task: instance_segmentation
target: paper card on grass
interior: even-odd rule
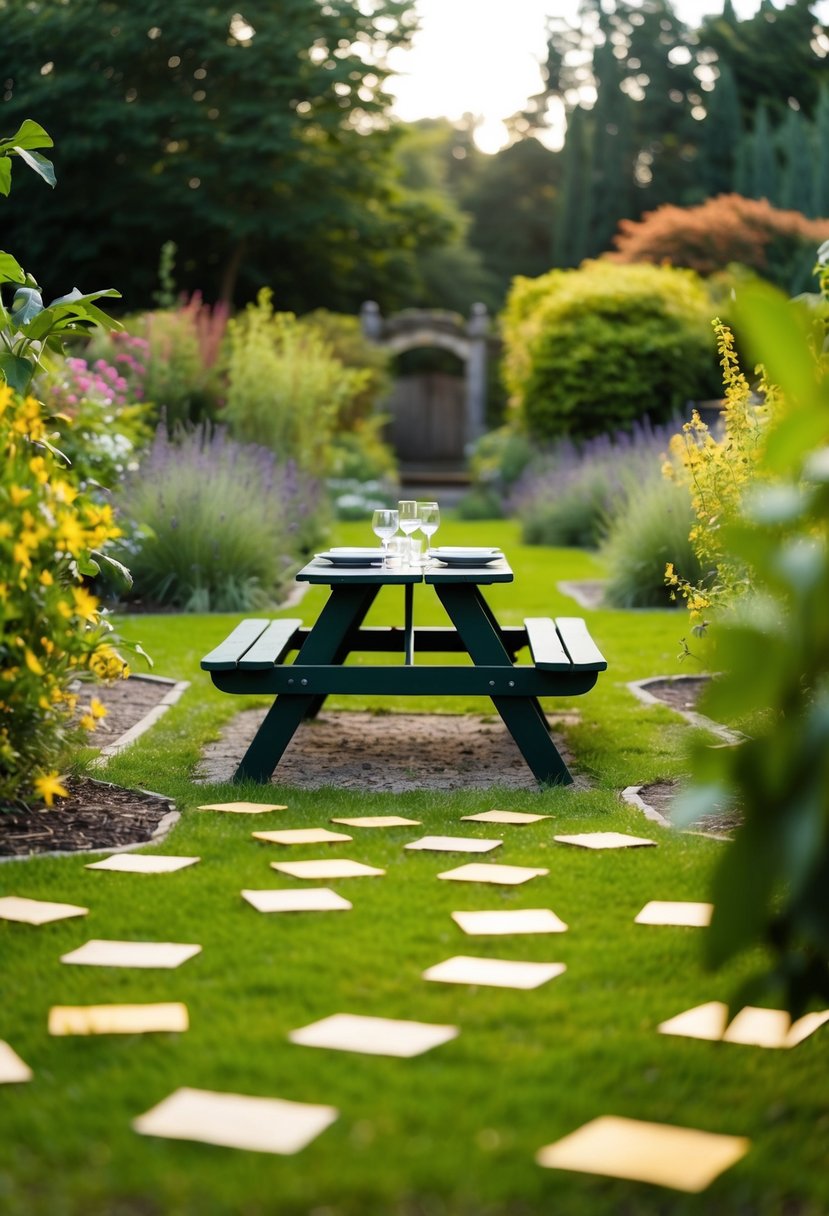
[[[453,919],[466,934],[475,936],[558,933],[566,931],[568,927],[551,909],[512,909],[500,911],[460,911],[451,913]]]
[[[176,968],[202,951],[202,945],[174,943],[107,940],[92,939],[79,948],[60,957],[62,963],[99,966],[168,969]]]
[[[189,1027],[187,1006],[179,1002],[148,1004],[81,1006],[54,1006],[49,1010],[48,1033],[53,1036],[126,1034],[187,1031]]]
[[[492,809],[488,811],[461,817],[462,821],[485,822],[516,825],[522,825],[534,823],[552,817],[544,814],[533,814],[522,812]]]
[[[657,1029],[663,1034],[777,1049],[793,1048],[829,1020],[829,1010],[810,1013],[791,1023],[790,1016],[786,1011],[748,1006],[739,1011],[730,1024],[727,1023],[728,1009],[725,1003],[714,1001],[688,1010],[660,1024]]]
[[[267,913],[315,911],[350,910],[353,906],[350,902],[329,888],[302,888],[300,889],[275,889],[241,890],[242,897],[260,912]]]
[[[713,905],[705,902],[652,900],[643,907],[635,918],[635,923],[651,925],[706,927],[709,925],[713,911]]]
[[[540,1149],[535,1159],[541,1166],[651,1183],[690,1193],[700,1193],[724,1171],[746,1154],[751,1142],[746,1138],[612,1116],[603,1116],[593,1120],[562,1139]]]
[[[336,1014],[289,1033],[288,1038],[295,1044],[375,1055],[383,1055],[407,1058],[417,1056],[457,1037],[459,1030],[456,1026],[346,1014]]]
[[[0,1039],[0,1084],[9,1083],[20,1083],[29,1081],[32,1077],[32,1071],[9,1045]]]
[[[330,822],[350,827],[381,828],[400,826],[420,826],[422,822],[395,815],[386,816],[368,816],[348,818],[344,817],[332,818]]]
[[[64,919],[81,916],[88,914],[88,908],[70,904],[38,900],[14,896],[0,897],[0,919],[35,925],[40,925]]]
[[[350,842],[353,838],[349,835],[330,831],[326,829],[315,828],[281,830],[253,832],[251,836],[262,841],[284,845],[299,845],[306,844]]]
[[[219,1146],[288,1155],[300,1151],[336,1120],[339,1112],[331,1106],[306,1104],[281,1099],[257,1097],[186,1088],[175,1091],[155,1107],[134,1120],[132,1126],[139,1134],[202,1142]]]
[[[614,849],[632,847],[656,846],[656,842],[646,838],[641,838],[628,834],[613,832],[598,832],[570,835],[558,835],[554,837],[557,842],[574,845],[590,849]]]
[[[287,810],[287,805],[277,804],[263,804],[240,801],[234,802],[200,805],[197,809],[205,811],[215,811],[242,814],[259,814]]]
[[[660,1033],[719,1042],[722,1037],[727,1023],[727,1007],[723,1002],[712,1001],[685,1011],[659,1024],[657,1028]]]
[[[403,847],[407,850],[413,850],[479,853],[491,852],[502,844],[501,840],[432,835],[428,835],[408,843]]]
[[[146,855],[130,853],[123,853],[112,855],[98,862],[85,865],[85,869],[141,874],[163,874],[175,872],[193,865],[200,861],[200,857],[192,857],[165,855]]]
[[[440,982],[522,989],[534,989],[562,974],[567,969],[564,963],[542,963],[460,956],[456,956],[424,971],[421,978]]]
[[[544,876],[550,873],[548,869],[486,863],[470,863],[439,874],[438,878],[447,880],[490,883],[501,885],[519,885],[539,876]]]
[[[288,862],[270,862],[272,868],[293,877],[312,880],[319,879],[335,879],[352,877],[385,875],[385,870],[347,859],[315,859],[306,861]]]

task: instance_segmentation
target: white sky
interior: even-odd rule
[[[442,116],[456,119],[469,112],[482,117],[476,133],[476,142],[484,151],[494,152],[507,141],[502,120],[521,109],[529,96],[541,90],[540,62],[546,57],[545,20],[549,13],[575,19],[578,0],[416,0],[422,26],[410,51],[393,51],[390,62],[397,75],[389,81],[389,89],[396,98],[395,112],[405,121]],[[697,24],[706,14],[722,11],[722,0],[675,0],[676,14],[689,25]],[[735,0],[737,15],[745,19],[759,8],[759,0]],[[817,8],[825,21],[829,0],[824,0]],[[784,7],[784,0],[775,0],[777,7]]]

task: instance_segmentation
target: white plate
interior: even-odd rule
[[[431,555],[444,559],[444,555],[451,557],[477,558],[486,555],[490,557],[502,556],[502,550],[497,547],[442,546],[430,549]]]
[[[316,553],[314,557],[326,560],[333,565],[348,566],[359,566],[378,565],[382,560],[382,551],[377,548],[335,548],[324,552]]]
[[[503,553],[499,550],[458,550],[452,551],[445,549],[435,549],[429,551],[427,556],[449,566],[466,567],[470,568],[485,566],[503,559]]]

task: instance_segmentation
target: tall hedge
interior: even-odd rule
[[[667,420],[689,401],[719,395],[716,362],[710,327],[712,307],[704,284],[692,271],[645,265],[620,266],[603,261],[586,262],[577,270],[554,270],[537,279],[516,278],[503,317],[505,384],[528,432],[537,439],[583,438],[631,427],[634,421],[647,415],[653,421]]]

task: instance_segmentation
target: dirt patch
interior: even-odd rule
[[[638,795],[645,804],[658,812],[666,819],[670,821],[674,802],[683,789],[681,782],[674,780],[650,783],[639,788]],[[730,811],[704,817],[687,826],[685,830],[696,831],[709,835],[722,836],[731,836],[736,828],[742,823],[742,817],[736,812]]]
[[[92,698],[97,698],[107,710],[106,716],[98,720],[96,730],[90,737],[90,744],[100,748],[114,742],[135,725],[149,712],[160,704],[173,687],[172,683],[135,676],[131,676],[126,680],[120,680],[105,685],[82,683],[79,688],[78,712],[82,713],[87,709]]]
[[[344,712],[324,713],[300,726],[277,768],[273,783],[307,789],[330,787],[369,791],[447,790],[501,786],[512,789],[535,790],[539,788],[516,745],[499,719],[474,715],[381,714]],[[195,778],[203,782],[224,782],[230,780],[267,710],[244,711],[234,717],[217,743],[208,746]],[[570,768],[573,761],[560,737],[555,736],[556,746]],[[578,715],[562,715],[558,722],[578,720]],[[578,778],[576,784],[584,788],[587,781]]]
[[[22,857],[45,852],[72,852],[123,848],[150,841],[159,830],[163,821],[175,808],[167,798],[143,791],[129,790],[85,777],[67,777],[64,782],[70,796],[60,800],[53,808],[0,814],[0,857]]]
[[[710,676],[689,676],[678,679],[668,679],[652,681],[647,683],[647,691],[660,701],[675,709],[682,711],[696,711],[698,703],[703,693],[710,683]]]

